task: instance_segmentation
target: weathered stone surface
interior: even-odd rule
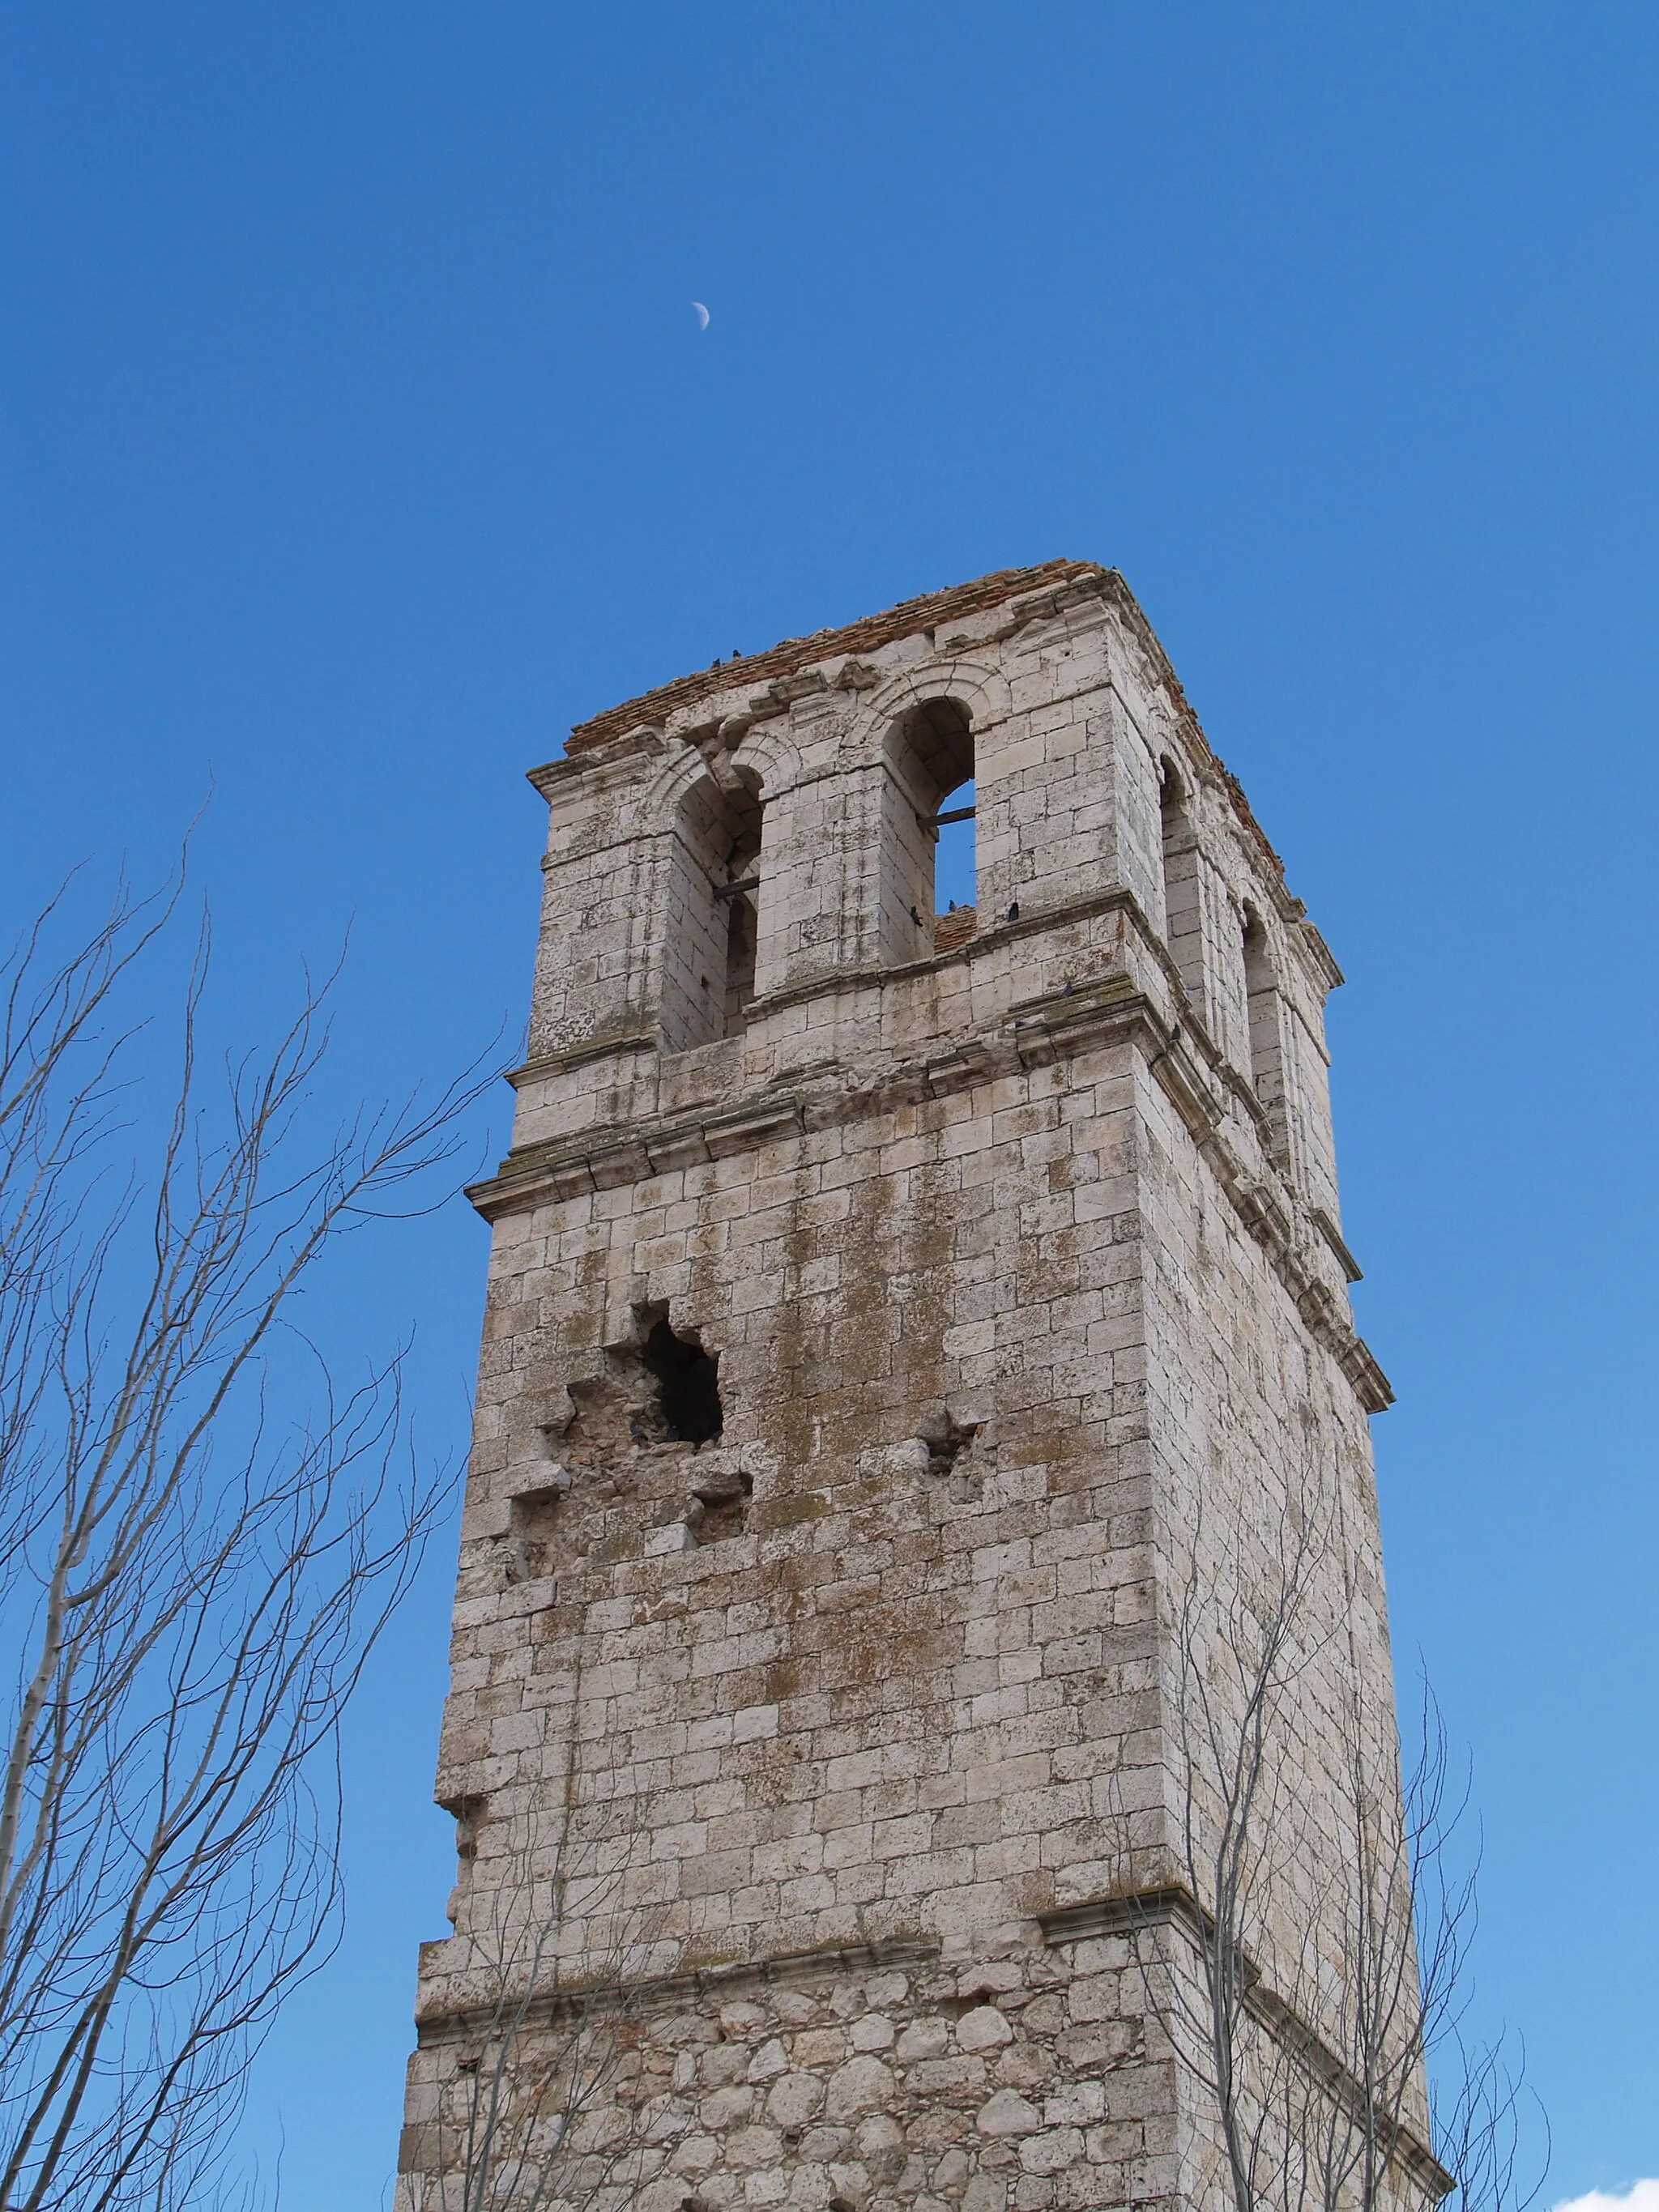
[[[969,2012],[957,2026],[957,2041],[963,2051],[981,2051],[999,2048],[1012,2039],[1012,2032],[1004,2014],[994,2007],[983,2006]]]
[[[998,2090],[976,2115],[976,2124],[982,2134],[1011,2136],[1031,2134],[1042,2127],[1042,2115],[1027,2100],[1013,2090],[1006,2087]]]
[[[512,1153],[474,1196],[495,1233],[438,1782],[461,1852],[450,1939],[425,1946],[398,2205],[419,2212],[459,2204],[459,2124],[483,2053],[507,2040],[509,2101],[560,2176],[545,2202],[679,2212],[775,2205],[1003,2212],[1212,2200],[1200,2095],[1172,2057],[1113,1899],[1170,1878],[1180,1824],[1170,1706],[1183,1561],[1218,1591],[1272,1570],[1312,1436],[1334,1473],[1342,1534],[1316,1584],[1286,1785],[1306,1832],[1272,1899],[1271,1925],[1340,1987],[1328,1899],[1353,1697],[1376,1719],[1366,1769],[1394,1788],[1392,1694],[1366,1417],[1389,1394],[1350,1320],[1330,1127],[1322,1009],[1338,972],[1119,577],[1083,562],[981,582],[679,684],[595,720],[536,781],[550,809],[541,945]],[[932,821],[967,774],[976,780],[977,903],[934,927]]]

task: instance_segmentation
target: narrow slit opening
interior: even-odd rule
[[[882,941],[885,958],[905,963],[960,944],[974,935],[976,921],[975,762],[970,717],[963,703],[948,696],[921,700],[890,727],[887,744],[888,778],[884,799]]]
[[[944,952],[974,935],[976,926],[976,790],[972,776],[945,796],[935,823],[937,837],[934,861],[936,921],[934,927],[936,949]]]

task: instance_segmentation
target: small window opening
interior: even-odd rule
[[[659,1384],[660,1412],[666,1440],[699,1444],[714,1440],[722,1432],[723,1415],[717,1380],[718,1354],[707,1354],[697,1342],[675,1334],[665,1316],[656,1321],[646,1338],[642,1351],[642,1365]]]
[[[976,885],[975,786],[971,779],[949,793],[935,820],[934,895],[934,947],[939,952],[949,951],[974,938],[977,927]]]

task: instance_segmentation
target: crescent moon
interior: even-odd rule
[[[691,304],[697,319],[699,330],[705,331],[708,326],[710,319],[708,310],[703,303],[695,301]]]

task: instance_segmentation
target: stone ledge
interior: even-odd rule
[[[1323,1207],[1316,1206],[1310,1209],[1309,1218],[1329,1246],[1342,1268],[1348,1282],[1352,1284],[1363,1280],[1363,1272],[1333,1219]]]
[[[899,1105],[975,1089],[1001,1077],[1116,1042],[1137,1043],[1248,1231],[1267,1254],[1310,1333],[1337,1362],[1367,1414],[1383,1412],[1395,1399],[1387,1376],[1297,1243],[1297,1205],[1276,1175],[1255,1176],[1238,1158],[1224,1133],[1226,1109],[1214,1085],[1213,1049],[1197,1029],[1198,1058],[1187,1050],[1187,1024],[1170,1024],[1121,970],[1024,1003],[997,1025],[915,1061],[898,1063],[861,1088],[835,1081],[836,1064],[824,1067],[818,1085],[763,1095],[720,1115],[694,1114],[654,1126],[589,1133],[578,1150],[553,1145],[509,1156],[495,1178],[468,1187],[466,1196],[486,1219],[730,1157],[782,1138],[845,1123]],[[1324,1244],[1331,1240],[1328,1223],[1314,1223]]]
[[[595,1038],[563,1050],[536,1055],[506,1073],[506,1080],[517,1090],[531,1080],[559,1076],[592,1061],[617,1054],[658,1050],[661,1040],[655,1030],[635,1030]]]
[[[739,1961],[633,1981],[593,1982],[522,1999],[507,1992],[490,2006],[422,2007],[416,2015],[421,2048],[487,2030],[506,2008],[517,2028],[538,2026],[574,2013],[600,2009],[655,2010],[682,2003],[688,1998],[726,1995],[747,1987],[938,1963],[943,1949],[938,1939],[916,1937],[830,1947],[758,1960]],[[423,1952],[442,1945],[422,1946]]]

